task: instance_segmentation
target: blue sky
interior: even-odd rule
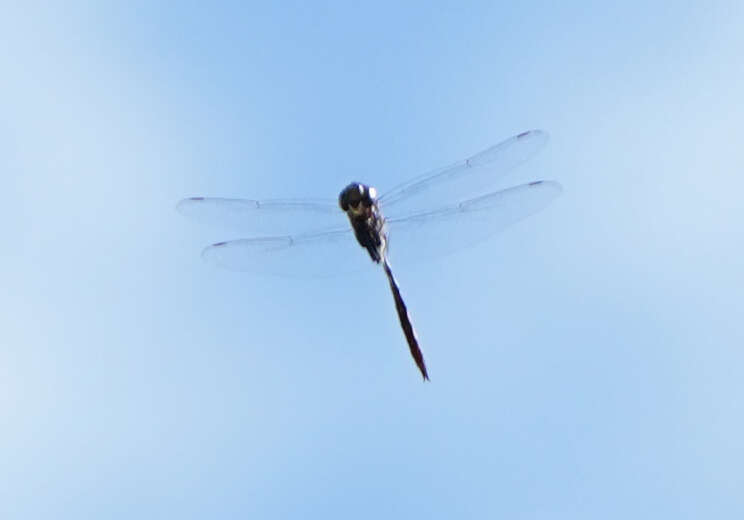
[[[0,516],[11,519],[150,518],[739,518],[744,514],[742,384],[743,147],[744,7],[738,2],[627,2],[614,7],[585,2],[499,4],[490,2],[352,3],[64,3],[4,6],[0,17],[2,217],[0,326]],[[504,186],[543,178],[561,181],[565,193],[549,208],[475,248],[426,264],[395,267],[429,364],[432,383],[423,385],[406,350],[383,274],[374,269],[325,282],[265,278],[212,269],[198,258],[203,245],[237,235],[196,225],[174,212],[175,202],[184,196],[275,197],[333,197],[354,178],[385,188],[531,128],[545,128],[552,136],[544,152],[507,178]]]

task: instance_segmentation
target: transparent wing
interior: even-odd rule
[[[440,209],[411,216],[406,218],[388,219],[387,223],[389,236],[388,251],[394,265],[410,263],[445,255],[476,244],[511,225],[541,210],[550,204],[562,191],[561,185],[553,181],[536,181],[480,196],[458,204],[454,204]]]
[[[177,211],[186,216],[205,223],[250,234],[277,235],[315,230],[332,229],[343,225],[347,219],[336,203],[324,200],[270,200],[262,201],[243,199],[193,197],[181,200],[176,207]]]
[[[459,202],[487,191],[505,174],[537,153],[548,142],[548,134],[541,130],[531,130],[519,134],[474,155],[451,165],[416,177],[383,194],[379,199],[383,213],[389,216],[403,217],[448,204]]]
[[[350,228],[332,231],[288,236],[249,238],[217,243],[205,248],[202,253],[203,259],[209,263],[226,269],[295,278],[323,278],[356,271],[373,265],[367,254],[358,244]]]

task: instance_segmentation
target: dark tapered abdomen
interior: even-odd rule
[[[383,259],[383,266],[385,270],[394,299],[400,323],[405,335],[412,356],[422,374],[423,380],[429,380],[428,374],[420,347],[404,301],[387,259]]]

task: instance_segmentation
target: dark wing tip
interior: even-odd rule
[[[549,133],[542,129],[532,129],[519,133],[514,138],[518,140],[534,137],[542,139],[543,143],[547,141],[549,137]]]
[[[225,241],[221,241],[223,242],[220,242],[212,244],[213,247],[220,247],[225,245],[228,243]]]
[[[193,216],[193,212],[194,208],[193,202],[201,202],[205,200],[205,197],[188,197],[190,198],[185,198],[178,201],[175,207],[178,212],[185,216]]]

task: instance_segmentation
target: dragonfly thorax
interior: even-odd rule
[[[339,205],[348,217],[356,238],[360,245],[367,250],[372,260],[378,264],[384,256],[386,246],[385,221],[380,212],[377,202],[377,194],[375,188],[359,183],[352,183],[342,190],[339,196]]]

